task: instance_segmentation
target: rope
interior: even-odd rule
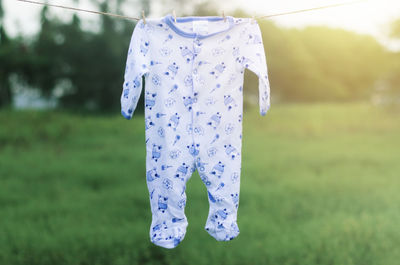
[[[62,8],[72,10],[91,13],[104,15],[116,17],[131,20],[140,20],[139,18],[126,16],[122,15],[105,12],[88,10],[84,9],[77,8],[59,5],[51,4],[40,2],[29,0],[17,0],[17,1],[30,3],[35,4]]]
[[[324,9],[336,7],[349,5],[361,2],[365,2],[369,0],[359,0],[357,1],[348,2],[342,3],[334,4],[322,6],[311,8],[298,10],[280,13],[263,16],[255,17],[256,19],[260,19],[273,17],[286,15],[305,12],[311,11]]]
[[[111,16],[124,19],[133,20],[140,20],[140,18],[132,17],[116,14],[105,12],[89,10],[77,8],[66,6],[52,4],[41,2],[29,0],[17,0],[17,1],[35,4],[54,7],[62,8],[77,11],[104,15]],[[303,9],[273,14],[264,16],[252,17],[255,19],[261,19],[274,17],[292,14],[312,11],[336,7],[349,5],[361,2],[369,1],[367,0],[359,0],[357,1],[347,2],[322,6],[305,9]]]

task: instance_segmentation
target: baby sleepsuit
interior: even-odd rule
[[[249,18],[235,18],[227,15],[225,22],[222,17],[210,16],[178,17],[175,22],[173,15],[169,14],[159,19],[147,18],[145,23],[141,19],[134,28],[128,52],[121,101],[121,113],[127,119],[131,119],[142,90],[142,75],[145,79],[145,98],[146,178],[152,214],[152,220],[149,233],[151,242],[165,248],[174,248],[181,242],[185,235],[188,223],[184,211],[186,203],[185,184],[196,169],[206,187],[210,208],[205,230],[218,241],[226,241],[235,238],[239,233],[237,218],[240,185],[244,70],[246,68],[257,74],[259,81],[259,112],[264,117],[270,106],[270,89],[262,37],[258,23]]]

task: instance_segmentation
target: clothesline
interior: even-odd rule
[[[141,18],[126,16],[123,15],[106,12],[96,11],[66,6],[46,3],[30,0],[17,0],[17,1],[35,4],[54,7],[62,8],[81,12],[84,12],[97,14],[111,16],[124,19],[133,20],[140,20]],[[356,0],[358,1],[354,1],[334,4],[321,6],[310,8],[291,11],[273,14],[262,16],[253,16],[253,19],[261,19],[274,17],[292,14],[305,12],[324,9],[336,7],[349,5],[361,2],[365,2],[369,0]]]

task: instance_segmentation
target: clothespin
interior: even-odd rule
[[[226,17],[224,11],[222,11],[222,15],[224,19],[224,22],[226,22]]]
[[[254,24],[256,20],[255,21],[255,16],[253,15],[251,19],[251,24]]]
[[[175,23],[177,22],[176,19],[176,15],[175,10],[173,10],[173,14]]]
[[[146,22],[144,10],[142,10],[142,16],[144,24],[146,24]]]

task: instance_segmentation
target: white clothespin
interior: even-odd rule
[[[144,10],[142,10],[142,16],[144,24],[146,24],[146,22]]]
[[[254,24],[256,21],[254,14],[251,19],[251,24]]]
[[[222,11],[222,15],[224,19],[224,22],[226,22],[226,17],[224,11]]]
[[[175,10],[173,10],[173,14],[175,23],[177,22],[176,19],[176,14]]]

